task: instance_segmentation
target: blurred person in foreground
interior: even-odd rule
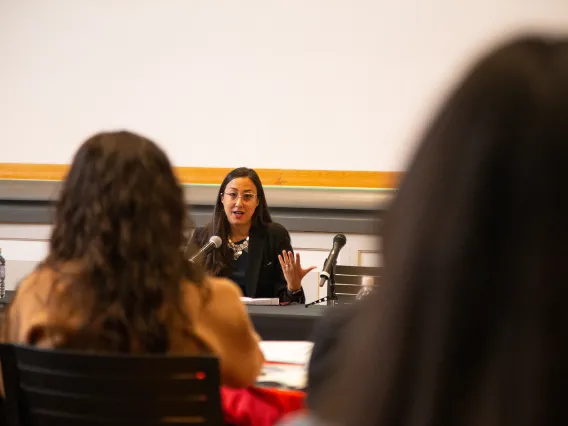
[[[537,426],[568,423],[568,409],[563,392],[568,382],[568,318],[565,264],[568,257],[568,192],[565,185],[568,156],[568,39],[551,39],[534,36],[513,39],[480,59],[453,91],[429,127],[407,172],[384,226],[384,275],[380,286],[335,344],[342,362],[333,378],[315,393],[311,405],[316,416],[290,424],[330,424],[366,426],[418,426]]]
[[[129,132],[113,132],[94,135],[79,148],[64,182],[56,209],[54,225],[47,256],[31,274],[20,284],[14,299],[8,309],[2,332],[4,341],[56,348],[69,348],[101,352],[215,354],[220,358],[222,382],[228,386],[245,387],[254,383],[263,362],[257,336],[241,301],[239,289],[226,279],[205,277],[200,268],[187,261],[182,250],[187,244],[189,222],[182,189],[165,154],[153,141]]]

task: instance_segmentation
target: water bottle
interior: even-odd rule
[[[360,300],[372,293],[374,284],[374,278],[372,277],[366,276],[362,278],[362,287],[360,291],[358,293],[356,297],[357,300]]]
[[[2,251],[0,247],[0,299],[4,299],[5,297],[5,263],[6,263],[4,258],[2,255]]]

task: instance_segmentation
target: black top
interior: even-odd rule
[[[247,291],[245,278],[248,265],[249,258],[248,249],[242,252],[238,259],[232,259],[232,270],[228,278],[235,282],[241,289],[244,296],[248,296]],[[235,244],[242,244],[246,239],[240,240],[242,241],[235,242]]]
[[[305,297],[303,289],[294,294],[287,290],[287,284],[277,256],[284,250],[292,251],[290,236],[287,230],[280,224],[273,222],[264,227],[254,226],[250,229],[249,240],[248,264],[245,275],[246,296],[257,298],[279,298],[281,303],[305,303]],[[211,236],[210,227],[196,229],[192,237],[190,246],[198,248],[206,244]],[[231,277],[232,268],[220,271],[217,276]]]

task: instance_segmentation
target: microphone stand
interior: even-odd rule
[[[305,305],[306,308],[326,301],[328,306],[334,306],[338,304],[338,297],[335,291],[335,270],[336,262],[334,262],[331,269],[330,277],[327,284],[327,295],[324,297],[309,303]],[[324,265],[327,261],[327,258]]]

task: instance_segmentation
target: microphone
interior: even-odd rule
[[[330,280],[330,275],[333,271],[333,269],[340,251],[346,243],[346,238],[344,234],[337,234],[333,240],[333,246],[321,272],[320,273],[320,281],[319,286],[322,287],[326,282]]]
[[[205,256],[214,250],[220,247],[222,243],[221,237],[217,236],[212,236],[206,244],[194,255],[188,261],[193,262],[198,258],[202,256]]]

